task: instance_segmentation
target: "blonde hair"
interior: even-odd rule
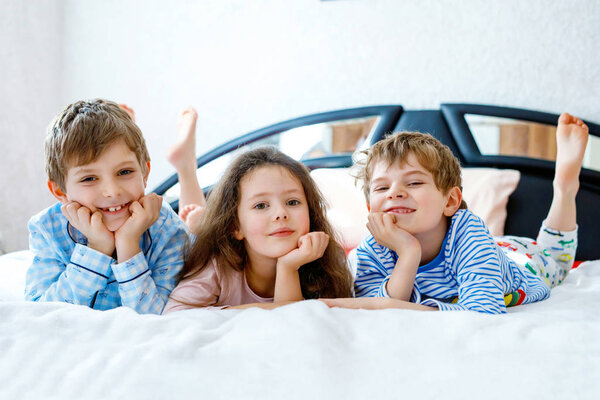
[[[431,135],[426,133],[412,132],[398,132],[388,136],[368,149],[361,152],[362,158],[357,156],[355,167],[355,177],[363,182],[363,193],[369,202],[369,191],[374,167],[379,162],[384,162],[389,166],[398,163],[406,163],[410,154],[414,155],[420,164],[433,176],[436,187],[445,195],[455,186],[462,190],[462,183],[460,163],[449,148]],[[464,210],[468,207],[463,199],[459,208]]]
[[[69,105],[50,122],[45,140],[45,156],[46,172],[49,180],[53,181],[64,191],[68,168],[87,164],[99,157],[106,148],[121,138],[135,155],[145,175],[146,165],[150,159],[145,142],[140,129],[125,110],[116,103],[101,99],[95,99],[88,101],[79,101]]]

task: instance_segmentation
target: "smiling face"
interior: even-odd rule
[[[134,153],[128,147],[123,140],[119,139],[110,145],[93,161],[87,164],[69,167],[65,182],[65,191],[63,192],[56,187],[52,188],[53,182],[49,182],[53,195],[63,203],[74,201],[94,212],[99,210],[102,214],[102,219],[108,230],[115,231],[130,217],[129,207],[133,201],[137,201],[143,196],[149,171],[149,162],[144,173]]]
[[[370,212],[385,212],[395,215],[398,226],[420,239],[425,239],[434,234],[437,238],[441,233],[445,234],[447,227],[446,217],[453,215],[458,206],[452,198],[457,192],[460,196],[460,191],[457,187],[450,190],[448,194],[443,194],[436,186],[433,175],[421,165],[413,154],[409,154],[404,164],[396,163],[389,165],[382,161],[376,163],[373,169],[372,177],[369,188]]]
[[[243,177],[240,183],[240,199],[238,207],[238,218],[239,228],[233,233],[236,239],[243,240],[247,253],[252,264],[267,261],[274,261],[297,247],[299,238],[309,232],[310,224],[308,205],[302,184],[283,167],[271,165],[266,165],[258,168]]]

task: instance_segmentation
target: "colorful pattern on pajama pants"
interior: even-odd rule
[[[536,241],[529,238],[506,236],[496,238],[497,243],[508,257],[521,267],[538,276],[551,288],[555,287],[562,282],[572,267],[577,247],[577,228],[572,231],[559,231],[548,228],[544,220]],[[515,303],[515,299],[506,299],[509,306],[508,302]]]

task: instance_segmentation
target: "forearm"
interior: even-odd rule
[[[116,248],[117,262],[119,263],[123,263],[129,260],[136,255],[141,252],[139,243],[140,241],[140,237],[135,238],[124,238],[117,240],[115,244]]]
[[[82,305],[92,306],[91,302],[95,294],[106,287],[110,270],[110,264],[115,261],[110,257],[82,245],[77,245],[72,253],[70,262],[66,265],[54,256],[32,249],[35,255],[34,260],[27,273],[26,282],[25,299],[35,301],[59,301]]]
[[[287,301],[296,301],[303,300],[299,277],[298,271],[281,268],[278,267],[276,277],[274,292],[274,302]]]
[[[416,275],[418,269],[418,265],[420,258],[420,254],[405,254],[400,258],[397,261],[393,271],[389,279],[386,284],[386,291],[391,298],[407,301],[410,301]]]
[[[276,308],[297,302],[295,301],[276,301],[278,302],[266,303],[252,303],[235,306],[228,307],[225,309],[240,309],[259,308],[267,310],[271,310]]]
[[[360,298],[346,298],[324,299],[318,299],[332,308],[337,307],[341,308],[358,309],[366,309],[370,310],[387,309],[391,308],[398,309],[416,310],[423,311],[436,311],[438,308],[426,306],[392,298],[372,297],[364,297]]]

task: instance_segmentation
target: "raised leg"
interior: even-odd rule
[[[575,198],[579,188],[579,176],[589,135],[588,128],[580,119],[564,112],[559,118],[557,130],[557,156],[553,186],[554,190],[553,198],[546,221],[546,227],[560,231],[573,231],[576,227],[576,211]]]
[[[193,107],[189,107],[180,113],[177,125],[178,133],[178,141],[168,150],[167,157],[168,161],[174,166],[177,172],[181,189],[179,203],[179,209],[182,210],[188,205],[198,205],[204,208],[206,203],[203,191],[198,182],[196,173],[197,167],[195,151],[195,141],[197,114]]]

